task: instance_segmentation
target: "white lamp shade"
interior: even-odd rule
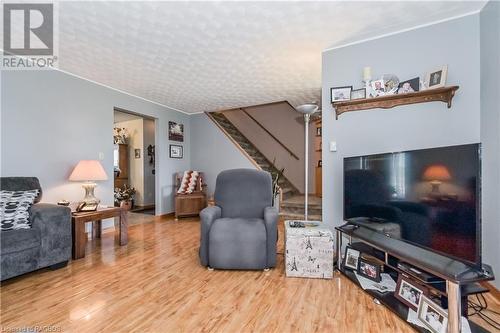
[[[104,169],[99,161],[95,160],[81,160],[76,166],[70,175],[69,180],[74,181],[100,181],[107,180],[108,178]]]
[[[319,107],[318,105],[311,103],[309,104],[304,104],[296,107],[296,111],[297,111],[303,114],[312,114],[318,111]]]

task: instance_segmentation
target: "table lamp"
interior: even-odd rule
[[[107,175],[100,162],[96,160],[81,160],[76,166],[72,172],[69,178],[70,181],[78,181],[85,182],[81,185],[85,190],[85,196],[83,202],[88,204],[99,203],[100,201],[94,194],[94,190],[97,185],[94,181],[102,181],[108,179]]]
[[[305,125],[305,192],[305,212],[304,216],[306,222],[308,219],[308,182],[309,154],[309,124],[311,115],[319,110],[319,106],[313,103],[308,104],[304,104],[296,107],[296,111],[303,114]]]
[[[430,165],[425,171],[423,176],[424,180],[429,180],[432,187],[431,194],[440,194],[439,188],[442,183],[442,181],[446,181],[451,179],[451,175],[449,171],[446,166],[442,165]]]

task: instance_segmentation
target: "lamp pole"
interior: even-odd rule
[[[309,127],[310,119],[311,115],[319,110],[319,106],[314,103],[310,103],[308,104],[304,104],[296,107],[296,111],[303,114],[304,118],[305,130],[305,186],[305,202],[304,207],[305,211],[304,213],[305,221],[308,221],[308,188],[309,184],[308,180],[309,174]]]
[[[305,209],[305,221],[308,221],[308,192],[309,160],[309,130],[310,114],[304,114],[305,130]]]

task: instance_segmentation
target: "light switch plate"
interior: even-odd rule
[[[99,152],[98,155],[99,160],[102,160],[100,161],[104,160],[104,153],[103,152]]]
[[[337,143],[335,141],[331,141],[330,144],[329,150],[332,152],[336,152],[337,150]]]

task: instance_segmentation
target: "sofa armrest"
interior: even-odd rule
[[[268,268],[275,267],[276,265],[276,247],[278,236],[277,229],[277,225],[279,217],[278,210],[274,207],[266,207],[264,211],[264,220],[266,229],[267,237],[267,262]]]
[[[69,260],[71,256],[72,237],[71,216],[71,208],[52,204],[42,203],[38,203],[31,206],[30,216],[32,227],[40,231],[41,244],[40,251],[40,258],[39,267],[45,267]]]
[[[201,224],[200,243],[200,247],[199,251],[200,261],[203,266],[208,266],[208,254],[209,232],[212,224],[216,219],[221,218],[222,212],[221,208],[217,206],[210,206],[212,207],[207,207],[203,209],[200,213]]]

